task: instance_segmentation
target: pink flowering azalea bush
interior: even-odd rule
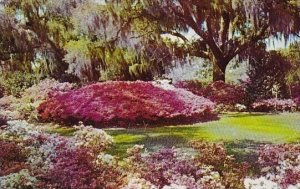
[[[245,104],[246,94],[244,87],[238,85],[234,85],[228,84],[222,81],[217,81],[205,86],[199,82],[190,81],[186,81],[184,82],[182,81],[174,84],[176,85],[174,86],[188,90],[197,95],[206,97],[216,103],[219,110],[222,111],[243,111],[246,107],[241,109],[235,105],[239,104],[241,105]]]
[[[214,107],[214,103],[209,100],[191,93],[182,89],[177,89],[169,84],[170,88],[166,88],[147,82],[138,81],[134,82],[128,82],[119,81],[115,82],[107,82],[94,84],[83,87],[79,89],[63,93],[59,92],[54,94],[47,100],[41,104],[38,108],[40,119],[44,121],[51,121],[71,123],[81,121],[101,127],[110,126],[125,126],[136,125],[146,123],[152,123],[156,124],[163,123],[176,123],[191,122],[210,119],[215,116],[213,111]]]
[[[254,111],[261,112],[282,111],[294,111],[297,109],[297,105],[293,100],[289,99],[277,99],[273,98],[275,99],[260,100],[252,104],[252,108]]]

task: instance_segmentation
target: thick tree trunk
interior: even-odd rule
[[[226,68],[228,64],[228,62],[222,61],[216,61],[213,65],[213,79],[214,83],[216,81],[224,81],[225,83],[225,76]]]

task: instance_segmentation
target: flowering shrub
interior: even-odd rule
[[[27,88],[33,85],[36,79],[34,75],[33,74],[19,71],[15,71],[15,72],[6,73],[6,74],[0,78],[2,87],[4,88],[5,94],[6,95],[11,95],[16,97],[20,97],[21,93]]]
[[[113,144],[113,138],[105,132],[103,130],[92,128],[94,127],[88,126],[84,126],[82,123],[80,126],[74,127],[78,129],[75,133],[74,138],[76,142],[75,143],[76,146],[83,147],[88,149],[92,149],[99,153],[104,151]]]
[[[300,109],[300,84],[296,84],[294,85],[293,85],[291,89],[292,97],[297,105],[299,111]]]
[[[25,168],[26,156],[24,152],[20,146],[15,142],[7,141],[0,140],[0,148],[2,149],[0,152],[0,168],[1,166],[0,172],[0,176],[7,175],[11,173],[19,172],[20,170]]]
[[[264,177],[259,177],[261,178],[253,179],[246,178],[244,182],[245,189],[262,189],[260,188],[266,189],[270,188],[271,189],[280,189],[280,186],[276,183],[267,179]]]
[[[115,160],[104,152],[112,142],[112,138],[105,133],[104,131],[90,127],[78,126],[76,131],[73,137],[65,137],[52,134],[47,134],[37,127],[27,123],[26,121],[9,121],[7,126],[0,131],[0,144],[5,150],[0,152],[0,163],[1,167],[0,184],[4,189],[11,188],[42,188],[99,188],[103,187],[109,189],[120,188],[123,183],[123,173],[120,169]]]
[[[298,144],[294,145],[290,144],[284,144],[280,145],[265,145],[259,152],[259,156],[258,163],[260,168],[260,178],[256,179],[252,179],[248,178],[244,182],[246,189],[249,189],[259,184],[260,183],[268,186],[272,185],[275,188],[281,188],[286,189],[299,188],[300,184],[300,145]]]
[[[44,133],[39,127],[29,124],[25,121],[8,121],[7,125],[0,130],[0,167],[0,187],[4,189],[25,188],[50,189],[57,188],[68,188],[73,189],[77,188],[138,189],[207,189],[244,188],[248,189],[269,187],[287,189],[300,188],[300,145],[285,144],[279,145],[266,145],[258,151],[257,169],[254,173],[249,171],[249,164],[239,162],[228,154],[223,144],[203,142],[190,142],[189,154],[184,150],[169,148],[150,153],[143,153],[144,148],[141,144],[127,150],[128,156],[121,166],[115,157],[104,152],[113,143],[112,138],[100,129],[82,125],[76,126],[77,130],[72,137],[67,137]]]
[[[297,105],[298,110],[300,110],[300,97],[296,98],[294,100]]]
[[[0,126],[6,125],[7,121],[6,117],[4,117],[4,116],[0,114]]]
[[[134,186],[144,186],[140,188],[145,188],[146,185],[150,188],[171,188],[175,186],[175,184],[179,188],[187,188],[191,189],[206,188],[224,188],[220,181],[220,177],[219,173],[215,172],[212,167],[205,165],[198,166],[191,157],[182,157],[180,153],[175,149],[163,149],[143,157],[141,153],[143,146],[136,146],[128,150],[129,156],[127,160],[127,165],[129,170],[132,174],[130,180],[125,188],[134,188]]]
[[[220,179],[222,184],[227,188],[243,188],[243,179],[248,175],[250,165],[246,162],[238,163],[233,156],[229,156],[223,144],[219,143],[213,143],[193,141],[189,143],[193,148],[197,150],[198,154],[195,159],[196,164],[201,165],[208,165],[212,167],[214,171],[221,175]]]
[[[209,119],[215,115],[213,112],[214,104],[205,98],[194,95],[190,92],[180,89],[173,88],[167,89],[163,89],[148,82],[136,81],[138,82],[108,82],[89,85],[79,89],[64,93],[59,93],[53,94],[51,98],[42,103],[38,108],[41,120],[46,121],[69,122],[75,122],[82,121],[86,123],[90,123],[101,127],[108,126],[113,126],[117,125],[126,126],[134,124],[153,123],[168,123],[189,122]]]
[[[267,100],[261,100],[254,103],[252,105],[253,110],[258,112],[262,112],[279,111],[295,111],[297,107],[296,103],[293,100],[289,99],[269,99]]]
[[[178,88],[182,88],[192,92],[193,93],[199,96],[203,96],[204,94],[203,95],[203,90],[205,86],[199,81],[195,80],[191,80],[187,81],[179,81],[174,84],[175,87]]]
[[[248,170],[249,166],[247,163],[238,163],[233,157],[228,155],[223,145],[221,144],[213,144],[202,142],[191,142],[190,144],[194,151],[194,156],[186,154],[178,149],[162,149],[157,152],[151,153],[146,155],[142,154],[143,146],[137,145],[127,151],[129,156],[127,159],[127,168],[130,175],[130,180],[125,188],[179,188],[194,189],[203,188],[207,189],[220,188],[243,188],[243,183],[244,179],[249,172]]]
[[[24,169],[17,173],[10,174],[6,176],[2,177],[0,177],[0,188],[5,189],[27,189],[36,188],[35,186],[37,182],[37,180],[35,177],[31,176],[28,170],[26,169]]]
[[[0,97],[1,99],[4,95],[5,91],[4,87],[0,84]]]
[[[55,162],[48,172],[44,176],[44,182],[39,186],[43,186],[43,188],[68,188],[72,189],[83,188],[95,189],[98,188],[104,188],[111,189],[120,188],[123,182],[122,179],[122,173],[115,167],[102,163],[100,164],[96,164],[94,155],[87,149],[71,149],[73,150],[63,151],[59,152],[56,158],[55,157]]]
[[[215,82],[210,84],[206,86],[201,85],[199,82],[180,82],[175,84],[175,86],[186,89],[192,92],[197,95],[206,97],[216,103],[220,111],[239,111],[239,110],[236,106],[236,104],[244,104],[245,102],[246,94],[244,89],[242,86],[226,84],[225,82],[221,81],[217,81]]]
[[[20,94],[20,98],[16,98],[12,96],[6,96],[0,99],[0,106],[4,109],[0,111],[0,115],[4,114],[9,114],[9,120],[12,120],[24,118],[35,119],[37,118],[37,114],[36,109],[42,101],[44,101],[47,97],[48,99],[48,95],[55,91],[56,92],[63,92],[68,91],[74,88],[74,85],[69,83],[59,83],[58,81],[51,79],[47,79],[43,80],[39,83],[31,87],[26,89],[22,92]]]

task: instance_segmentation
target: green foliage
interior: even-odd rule
[[[299,11],[299,5],[296,1],[282,0],[275,0],[271,3],[264,1],[236,0],[232,1],[210,0],[195,1],[191,0],[182,1],[176,0],[157,0],[125,1],[109,0],[104,2],[75,0],[20,0],[16,1],[2,0],[0,12],[0,58],[2,71],[23,71],[36,74],[40,77],[49,76],[59,78],[67,71],[79,77],[83,81],[112,80],[150,80],[157,76],[163,75],[166,68],[173,62],[187,63],[186,59],[193,56],[208,59],[214,68],[209,67],[209,72],[213,72],[214,79],[224,79],[226,68],[230,61],[237,56],[248,57],[253,53],[247,50],[259,42],[271,37],[276,38],[282,36],[286,39],[294,34],[298,34],[300,30],[299,24],[300,18]],[[299,78],[299,73],[289,75],[289,81]],[[176,41],[165,39],[164,34],[171,35]],[[186,33],[194,32],[195,37],[191,38]],[[211,74],[199,72],[210,77]]]
[[[210,60],[214,67],[214,80],[221,80],[225,81],[225,74],[226,68],[230,61],[237,56],[247,56],[252,55],[251,51],[246,51],[259,42],[271,37],[276,38],[283,36],[286,40],[290,35],[299,33],[300,29],[298,25],[300,19],[299,8],[299,4],[288,0],[273,0],[272,2],[264,1],[237,0],[231,1],[218,0],[214,1],[208,0],[195,1],[191,0],[182,1],[178,0],[144,0],[145,8],[144,17],[156,22],[162,34],[168,34],[182,41],[189,46],[188,54],[193,56],[205,58]],[[192,31],[197,38],[191,38],[184,34],[188,31]],[[185,53],[185,47],[180,52]]]
[[[291,65],[292,67],[286,78],[288,84],[293,84],[300,83],[300,42],[295,42],[289,46],[289,48],[282,50],[283,55],[291,62]]]
[[[31,74],[18,71],[16,72],[8,73],[0,78],[0,82],[4,89],[6,95],[12,95],[16,97],[20,97],[20,95],[24,90],[28,88],[34,84],[36,80],[35,76]]]
[[[291,67],[290,62],[278,52],[274,51],[266,52],[263,46],[257,46],[255,51],[253,48],[253,53],[256,57],[251,58],[249,64],[250,62],[250,67],[248,71],[249,81],[246,82],[246,88],[248,95],[249,99],[248,99],[250,103],[256,100],[266,99],[273,98],[288,98],[289,96],[288,90],[285,79],[287,76]]]
[[[83,81],[112,80],[134,80],[138,79],[145,80],[151,80],[156,75],[161,75],[164,71],[163,65],[167,65],[171,60],[171,58],[169,50],[162,40],[160,36],[156,34],[154,26],[152,23],[144,19],[138,19],[137,15],[140,14],[140,3],[131,6],[127,1],[118,2],[110,1],[104,5],[94,2],[87,2],[78,7],[73,13],[71,20],[74,27],[74,31],[78,36],[83,35],[83,37],[74,38],[65,45],[65,49],[67,53],[64,60],[69,64],[69,72],[78,76]]]
[[[5,63],[3,69],[5,71],[13,71],[18,70],[31,72],[35,68],[43,69],[46,73],[55,76],[62,73],[66,70],[67,66],[63,59],[65,53],[63,47],[66,42],[73,36],[72,29],[73,28],[70,22],[70,16],[71,12],[79,3],[79,1],[73,1],[71,7],[69,0],[59,1],[40,0],[34,1],[23,0],[15,1],[3,0],[0,5],[4,7],[0,11],[0,26],[1,30],[0,39],[0,59]],[[34,67],[31,65],[34,61]]]

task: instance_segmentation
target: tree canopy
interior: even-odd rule
[[[58,77],[66,73],[75,75],[83,81],[112,80],[134,80],[138,79],[151,80],[154,76],[163,74],[165,70],[174,60],[192,56],[204,58],[213,64],[214,69],[214,80],[225,80],[225,70],[230,61],[236,57],[242,58],[251,56],[250,49],[258,43],[271,38],[283,38],[287,40],[294,36],[299,36],[300,26],[300,6],[297,0],[184,0],[126,0],[122,1],[116,0],[97,1],[93,0],[2,0],[0,6],[0,58],[2,70],[15,70],[31,72]],[[162,34],[167,34],[180,39],[181,43],[166,39]],[[186,33],[191,31],[197,36],[192,38]]]
[[[185,42],[189,40],[184,33],[191,29],[197,35],[197,39],[191,41],[194,50],[190,50],[194,56],[202,57],[210,60],[214,65],[214,80],[225,80],[225,73],[226,67],[231,60],[238,55],[244,54],[249,48],[254,46],[258,42],[266,39],[272,37],[276,38],[283,37],[287,39],[292,35],[298,35],[300,30],[299,26],[300,20],[299,2],[292,0],[266,0],[262,1],[254,0],[196,0],[144,0],[145,9],[142,14],[150,20],[158,23],[161,34],[169,34],[180,38]]]

